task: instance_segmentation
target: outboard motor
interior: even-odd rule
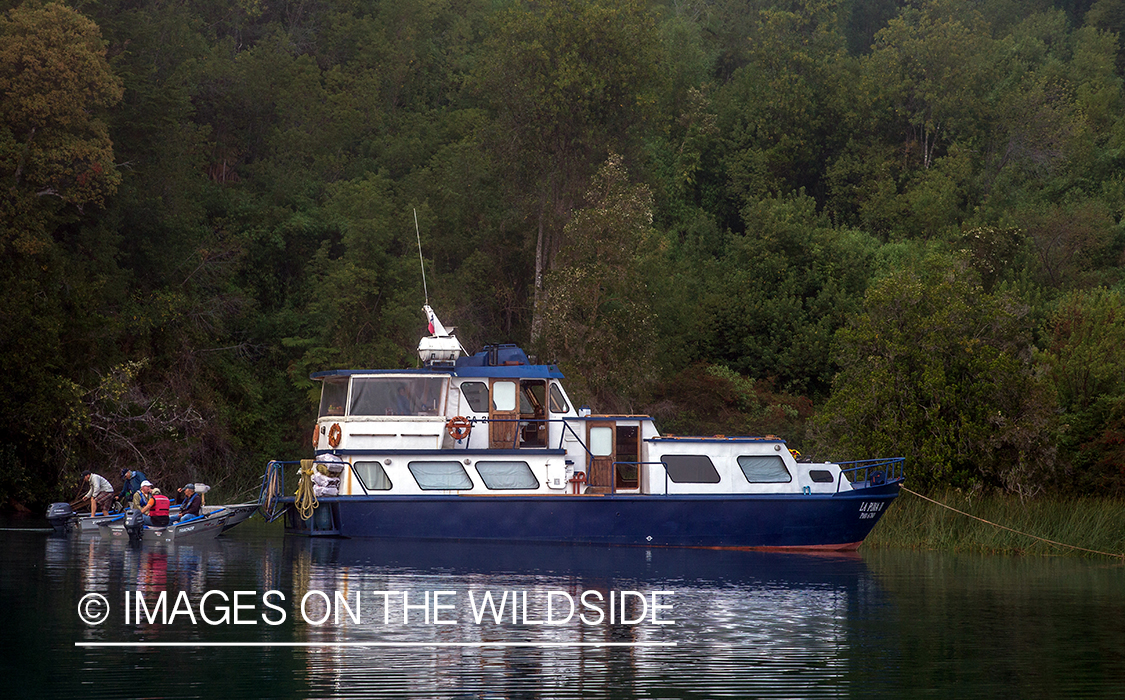
[[[143,537],[144,517],[140,510],[131,508],[126,513],[124,519],[124,528],[128,534],[131,541],[140,541]]]
[[[69,503],[61,502],[50,504],[47,511],[47,518],[54,530],[58,534],[65,534],[71,530],[77,523],[77,516]]]

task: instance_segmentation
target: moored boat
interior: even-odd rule
[[[102,527],[116,523],[123,524],[127,512],[112,512],[107,515],[92,516],[84,512],[75,512],[69,503],[54,503],[48,508],[47,517],[56,533],[63,534],[74,532],[84,535],[100,534],[107,531]],[[259,509],[258,501],[226,505],[204,506],[201,510],[201,515],[208,515],[222,510],[227,519],[221,531],[227,531],[251,517]],[[169,509],[169,517],[178,518],[180,510],[180,504],[172,504]]]
[[[307,535],[769,549],[856,549],[899,492],[904,475],[901,457],[841,463],[799,463],[780,437],[685,437],[661,435],[649,415],[594,415],[575,409],[562,384],[563,375],[555,365],[535,364],[515,345],[492,345],[471,356],[426,305],[431,334],[419,343],[420,370],[334,370],[311,375],[323,384],[314,440],[315,458],[301,462],[269,462],[259,503],[268,518],[285,517],[288,531]],[[297,496],[291,496],[292,480],[298,479]]]
[[[121,520],[124,516],[124,512],[112,512],[105,514],[91,515],[87,512],[74,510],[72,504],[61,502],[50,504],[47,513],[47,518],[57,534],[64,534],[75,532],[85,535],[99,534],[101,525]]]
[[[258,511],[259,503],[255,501],[242,503],[219,506],[207,506],[203,507],[202,511],[204,515],[209,515],[217,511],[221,510],[225,511],[227,518],[223,526],[221,531],[225,532],[248,519]]]
[[[138,514],[134,515],[131,510],[123,518],[100,525],[102,533],[115,537],[145,542],[163,542],[167,543],[213,539],[219,536],[234,512],[225,508],[220,507],[210,512],[194,517],[188,517],[165,526],[152,526],[144,525]]]

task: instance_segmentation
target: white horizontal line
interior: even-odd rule
[[[128,647],[224,647],[228,648],[247,647],[301,647],[305,648],[330,647],[522,647],[675,647],[677,642],[477,642],[74,642],[75,647],[99,648]]]

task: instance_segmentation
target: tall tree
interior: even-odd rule
[[[102,203],[120,181],[107,128],[98,111],[118,101],[122,95],[121,81],[112,73],[105,57],[106,50],[97,25],[86,17],[62,5],[51,3],[39,8],[29,5],[19,6],[0,19],[0,176],[7,190],[5,213],[5,244],[13,242],[28,252],[46,241],[28,238],[48,234],[51,223],[38,217],[21,218],[18,233],[11,229],[15,217],[49,209],[42,198],[51,198],[71,207]]]
[[[718,363],[758,380],[771,379],[785,392],[826,394],[834,371],[830,349],[833,334],[851,313],[859,310],[877,242],[861,232],[833,227],[827,217],[818,214],[811,196],[766,198],[747,203],[742,212],[746,234],[729,238],[722,258],[707,271],[706,294],[690,320],[690,343],[696,360]]]
[[[567,245],[559,252],[557,268],[548,275],[545,309],[544,344],[551,360],[576,369],[587,399],[595,401],[602,410],[622,410],[655,378],[656,341],[650,301],[644,275],[646,260],[652,257],[652,198],[647,186],[631,184],[620,156],[613,153],[599,171],[587,195],[589,206],[577,211],[566,227]]]
[[[841,128],[856,71],[846,53],[837,18],[837,3],[812,0],[787,3],[792,9],[771,8],[758,11],[749,42],[750,63],[736,71],[716,99],[720,128],[729,145],[725,162],[731,195],[738,207],[752,199],[768,195],[789,194],[802,189],[823,200],[823,162],[843,145],[845,130]]]
[[[106,334],[102,292],[114,271],[114,234],[88,217],[115,190],[120,179],[102,110],[121,98],[122,88],[105,59],[106,50],[96,23],[56,2],[40,6],[29,3],[0,16],[0,279],[0,337],[0,449],[10,463],[2,479],[17,479],[5,493],[15,498],[38,497],[76,467],[73,450],[83,426],[82,383],[88,379],[89,359]],[[19,479],[20,472],[35,478]]]
[[[1000,487],[1028,497],[1041,491],[1053,476],[1054,448],[1050,438],[1056,403],[1033,365],[1030,327],[1026,306],[1008,295],[984,293],[974,276],[960,261],[936,257],[927,258],[919,268],[896,271],[870,288],[863,313],[837,333],[841,371],[835,379],[832,395],[815,423],[819,448],[838,458],[858,454],[907,457],[911,465],[912,481],[923,489],[942,484],[970,485],[978,483]]]
[[[1059,440],[1061,458],[1070,480],[1068,487],[1090,492],[1112,490],[1118,493],[1125,492],[1125,294],[1103,288],[1071,293],[1062,298],[1047,324],[1047,344],[1040,357],[1057,392],[1062,418]]]
[[[513,201],[535,232],[534,305],[532,327],[533,342],[538,339],[542,326],[544,275],[553,265],[554,256],[566,242],[564,228],[571,209],[578,204],[592,172],[610,149],[627,154],[629,132],[643,123],[647,108],[653,103],[660,64],[655,20],[641,0],[550,0],[535,3],[519,0],[497,14],[472,83],[494,111],[496,122],[492,140],[509,172]]]

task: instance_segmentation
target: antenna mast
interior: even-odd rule
[[[426,304],[428,307],[428,291],[426,283],[424,265],[420,240],[420,233],[417,216],[416,207],[413,211],[416,228],[416,233],[417,237],[420,263],[421,267],[425,299]]]

